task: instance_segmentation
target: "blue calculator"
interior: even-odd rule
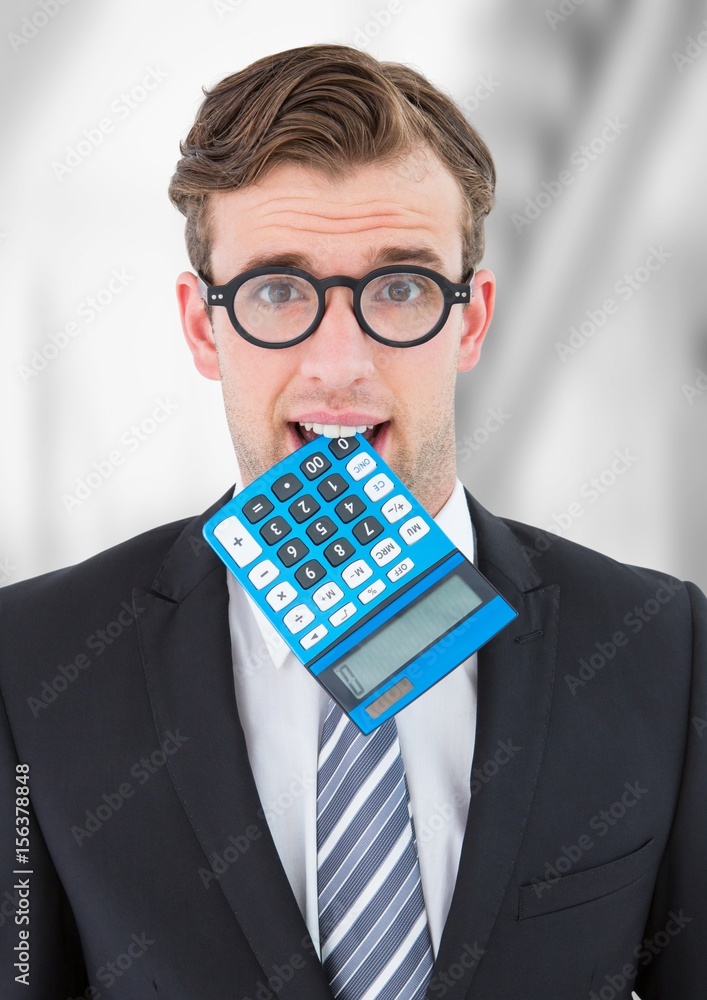
[[[291,648],[303,665],[325,688],[363,733],[368,734],[430,688],[512,621],[518,614],[455,546],[362,434],[332,439],[321,435],[288,456],[226,503],[203,527],[204,537]]]

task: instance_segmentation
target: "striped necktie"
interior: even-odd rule
[[[395,719],[391,718],[366,737],[332,700],[320,739],[317,788],[317,864],[321,960],[336,1000],[422,1000],[432,971],[433,957],[422,889],[412,815]]]

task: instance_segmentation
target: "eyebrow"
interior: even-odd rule
[[[441,257],[433,248],[425,246],[408,247],[399,245],[387,245],[380,248],[372,248],[363,256],[369,269],[390,264],[417,264],[431,267],[443,273],[445,265]],[[293,267],[312,272],[314,263],[307,255],[294,251],[284,251],[278,253],[256,254],[248,258],[243,265],[243,271],[259,268]]]

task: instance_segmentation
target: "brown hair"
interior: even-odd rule
[[[186,216],[185,236],[188,255],[195,270],[212,282],[209,192],[245,187],[260,180],[271,168],[284,162],[298,162],[336,179],[355,167],[398,158],[427,143],[458,182],[463,196],[462,229],[462,278],[481,260],[484,248],[484,219],[492,208],[496,171],[488,148],[453,101],[415,70],[394,62],[383,63],[352,46],[319,44],[292,49],[262,58],[220,81],[210,91],[202,87],[205,97],[185,141],[180,142],[181,156],[167,190],[172,203]]]

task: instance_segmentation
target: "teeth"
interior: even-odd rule
[[[308,431],[312,431],[316,434],[320,434],[332,438],[352,436],[357,433],[364,433],[364,431],[372,429],[376,425],[359,425],[355,426],[339,425],[334,424],[330,425],[325,425],[317,423],[304,422],[300,422],[300,426],[304,427]]]

